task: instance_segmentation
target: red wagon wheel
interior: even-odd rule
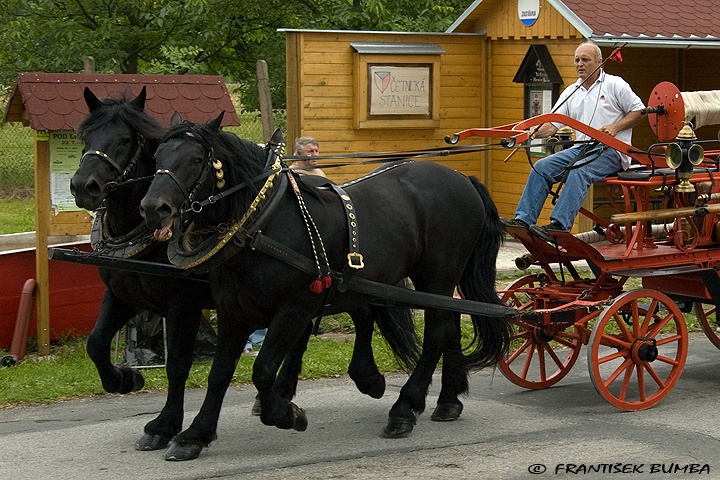
[[[552,386],[566,376],[577,359],[582,345],[578,328],[571,324],[563,323],[555,323],[548,325],[542,325],[517,318],[513,322],[514,333],[512,337],[510,350],[506,358],[502,359],[497,363],[505,377],[515,384],[528,389],[542,389]],[[533,274],[522,277],[509,286],[501,298],[505,302],[519,311],[533,309],[535,297],[532,289],[541,285],[540,276]]]
[[[672,389],[678,380],[686,361],[688,345],[687,329],[681,312],[673,300],[661,292],[645,289],[640,289],[624,293],[604,309],[592,331],[587,356],[591,379],[597,391],[611,404],[621,409],[631,411],[649,408],[661,401]]]
[[[716,307],[712,304],[705,304],[697,302],[694,306],[696,315],[703,330],[708,339],[718,348],[720,348],[720,327],[717,322]]]

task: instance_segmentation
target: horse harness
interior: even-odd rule
[[[422,292],[365,279],[354,274],[365,266],[364,258],[360,251],[358,218],[352,200],[343,187],[357,183],[408,163],[408,160],[394,162],[386,166],[345,184],[339,185],[329,182],[317,188],[333,190],[341,200],[347,221],[348,241],[347,263],[341,271],[335,270],[330,267],[319,232],[306,207],[294,172],[284,165],[281,153],[285,145],[279,129],[268,143],[268,157],[264,174],[255,179],[266,178],[266,182],[241,219],[219,235],[212,236],[190,252],[183,251],[177,239],[170,242],[168,249],[169,260],[177,267],[198,274],[208,272],[249,246],[252,250],[264,253],[315,278],[308,287],[315,293],[326,292],[323,305],[318,313],[318,322],[326,307],[330,306],[333,295],[337,292],[353,291],[380,299],[384,305],[402,305],[411,308],[436,308],[453,310],[462,313],[504,317],[517,315],[517,310],[506,306],[458,299],[436,294]],[[262,231],[280,202],[288,185],[293,190],[301,209],[314,254],[313,260],[266,236]],[[204,206],[215,202],[209,199],[200,203]]]

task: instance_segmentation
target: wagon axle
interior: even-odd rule
[[[656,360],[659,353],[655,338],[638,338],[635,339],[631,348],[631,356],[635,363],[646,362],[652,362]]]

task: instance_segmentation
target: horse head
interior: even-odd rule
[[[71,179],[70,188],[78,207],[93,210],[99,208],[109,193],[128,180],[136,177],[150,174],[154,168],[153,157],[154,149],[165,130],[160,124],[145,112],[146,88],[133,100],[108,98],[98,99],[87,86],[84,90],[84,98],[90,112],[77,129],[78,137],[85,143],[79,167]]]
[[[224,112],[207,124],[184,122],[174,115],[170,129],[161,141],[155,154],[157,172],[146,195],[141,202],[140,210],[149,228],[156,230],[155,235],[158,240],[168,240],[172,237],[174,225],[186,214],[199,224],[214,224],[232,221],[234,213],[242,209],[243,199],[247,196],[242,192],[235,192],[227,199],[221,197],[230,187],[242,183],[248,186],[246,190],[255,191],[252,176],[262,172],[264,167],[264,151],[260,146],[220,130]],[[212,208],[206,208],[208,199],[219,195],[223,200],[212,204]]]

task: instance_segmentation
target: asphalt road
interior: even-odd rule
[[[164,400],[164,394],[146,393],[124,396],[110,395],[49,405],[0,409],[0,480],[178,479],[379,479],[503,479],[582,478],[603,479],[720,478],[720,425],[719,421],[720,353],[702,334],[691,334],[688,361],[677,386],[658,406],[641,412],[620,412],[605,401],[594,389],[585,365],[585,347],[571,373],[556,386],[542,391],[527,391],[508,382],[499,371],[487,370],[473,375],[461,420],[448,423],[430,422],[429,414],[435,402],[439,380],[437,376],[428,398],[428,412],[421,416],[413,433],[406,439],[385,439],[379,435],[405,376],[388,376],[388,392],[378,401],[359,394],[346,377],[302,382],[296,403],[306,409],[310,423],[306,432],[283,431],[263,425],[249,413],[254,396],[253,387],[233,388],[227,396],[218,431],[219,438],[193,462],[166,462],[160,452],[138,452],[132,448],[145,423],[156,415]],[[186,424],[197,411],[205,391],[198,388],[187,393]]]

